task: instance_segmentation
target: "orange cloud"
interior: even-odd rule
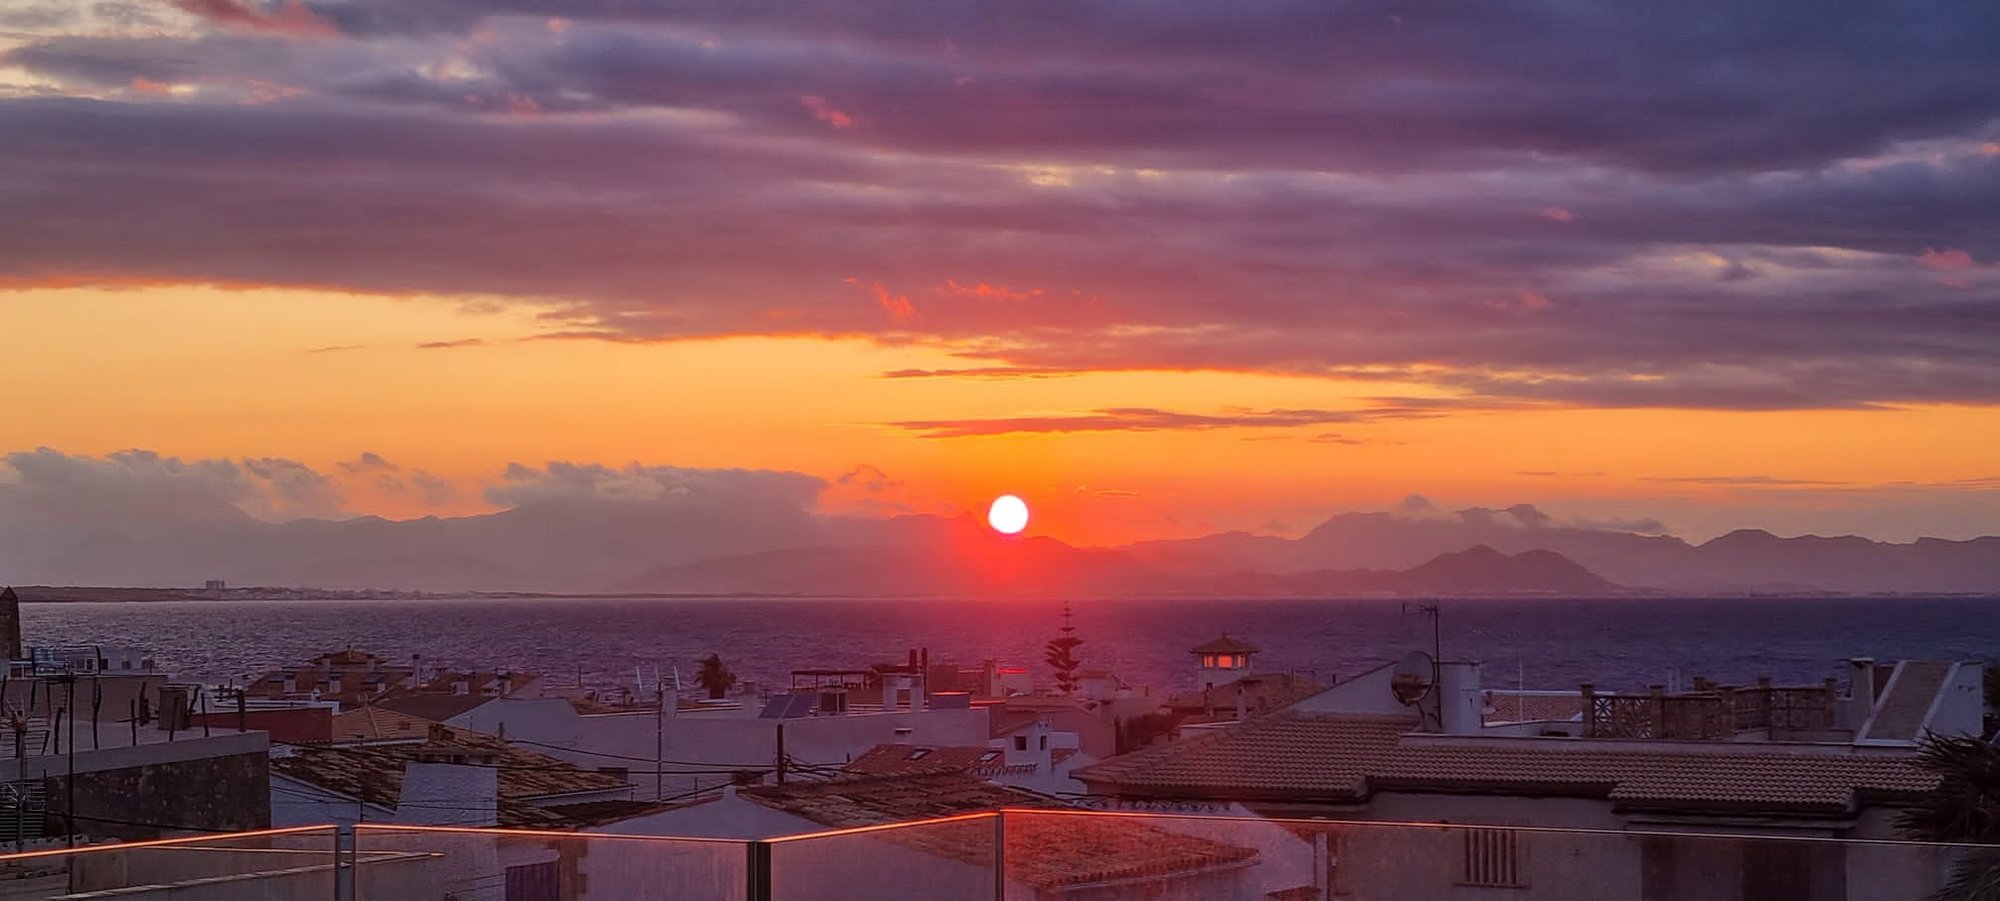
[[[842,279],[843,283],[869,292],[874,298],[879,306],[895,321],[902,322],[913,316],[917,310],[907,296],[891,294],[880,282],[873,282],[865,285],[856,277],[847,277]]]
[[[132,79],[130,86],[132,90],[144,93],[162,94],[170,92],[172,88],[171,84],[139,76]]]
[[[824,97],[808,95],[801,97],[801,104],[812,112],[814,118],[837,128],[848,128],[855,124],[854,118],[843,112],[831,107]]]
[[[1561,207],[1546,207],[1537,212],[1541,217],[1555,221],[1564,222],[1572,221],[1575,217],[1570,211]]]
[[[173,6],[218,26],[291,35],[301,37],[323,37],[339,34],[337,26],[308,8],[299,0],[287,0],[275,11],[269,12],[244,5],[233,0],[172,0]]]
[[[993,285],[982,282],[972,285],[960,284],[954,279],[948,279],[941,291],[950,296],[984,299],[1017,300],[1025,300],[1043,295],[1044,291],[1039,288],[1024,290],[1016,290],[1000,285]]]

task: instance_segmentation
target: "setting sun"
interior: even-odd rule
[[[1000,496],[993,501],[989,509],[988,520],[992,528],[1004,534],[1017,534],[1024,529],[1029,519],[1029,509],[1022,499],[1014,495],[1009,494]]]

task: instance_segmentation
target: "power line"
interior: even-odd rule
[[[513,744],[527,745],[589,756],[649,763],[670,763],[694,766],[711,766],[722,767],[735,766],[730,763],[665,759],[649,756],[637,756],[595,751],[549,744],[518,738],[507,738],[503,740]]]
[[[703,763],[676,761],[664,761],[676,764],[686,763],[688,767],[710,767],[710,769],[688,768],[669,770],[627,770],[628,774],[706,775],[725,774],[771,769],[772,763]],[[361,755],[402,762],[426,762],[417,755],[352,747],[271,740],[272,744],[281,745],[308,751],[321,751]],[[457,765],[516,771],[567,772],[577,771],[599,773],[582,765],[556,759],[555,765],[480,763],[468,761],[450,761],[453,765]],[[621,758],[640,762],[655,763],[654,758]]]

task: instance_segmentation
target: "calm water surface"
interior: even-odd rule
[[[1061,626],[1061,602],[1040,600],[674,599],[438,599],[418,601],[208,601],[24,605],[24,631],[30,644],[119,644],[151,649],[162,666],[183,677],[225,681],[347,645],[398,658],[417,652],[440,664],[516,668],[604,686],[632,684],[634,668],[667,670],[677,663],[689,676],[698,657],[718,652],[741,677],[783,686],[793,668],[848,667],[905,659],[908,647],[928,647],[932,658],[974,664],[988,657],[1031,667],[1044,680],[1041,647]],[[1484,661],[1487,684],[1558,688],[1589,680],[1608,688],[1631,688],[1699,675],[1731,680],[1813,681],[1838,673],[1850,656],[2000,659],[2000,598],[1692,599],[1607,599],[1450,600],[1441,604],[1444,654]],[[1074,612],[1085,668],[1108,668],[1131,682],[1170,691],[1193,687],[1190,648],[1225,631],[1261,646],[1257,669],[1348,676],[1431,644],[1430,619],[1393,600],[1114,600],[1077,601]]]

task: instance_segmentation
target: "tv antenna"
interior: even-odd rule
[[[1424,603],[1414,606],[1404,603],[1401,611],[1406,615],[1412,612],[1429,615],[1432,622],[1433,648],[1431,653],[1413,652],[1402,659],[1392,673],[1392,690],[1404,705],[1416,707],[1427,722],[1435,712],[1437,728],[1442,728],[1442,709],[1439,703],[1421,704],[1436,692],[1441,679],[1441,610],[1437,603]],[[1423,681],[1423,691],[1404,701],[1405,694],[1415,686],[1413,679]],[[1414,667],[1423,667],[1423,673],[1405,672]]]

